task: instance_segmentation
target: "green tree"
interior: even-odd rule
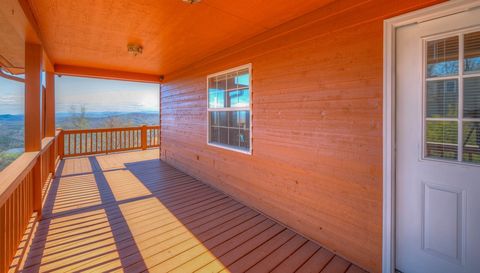
[[[70,111],[71,115],[70,120],[71,126],[75,129],[86,129],[90,127],[89,122],[86,116],[86,108],[83,104],[80,108],[80,112],[78,113],[77,114],[76,107],[72,105]]]

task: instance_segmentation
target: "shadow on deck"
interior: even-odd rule
[[[38,225],[20,271],[25,272],[109,272],[115,271],[134,272],[289,272],[365,272],[356,266],[257,212],[163,162],[158,159],[158,149],[144,151],[64,159],[58,169],[58,176],[51,185],[45,204],[43,219]]]

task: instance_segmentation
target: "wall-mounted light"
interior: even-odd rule
[[[131,55],[136,56],[143,53],[143,47],[141,45],[135,44],[129,44],[128,43],[127,48],[128,53],[133,54]]]
[[[190,4],[195,4],[200,2],[202,0],[181,0],[184,2]]]

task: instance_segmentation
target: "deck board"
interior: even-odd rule
[[[157,159],[158,150],[152,150],[63,159],[47,194],[43,213],[44,217],[38,224],[19,272],[217,272],[346,272],[364,272],[363,270],[280,224],[207,185]]]

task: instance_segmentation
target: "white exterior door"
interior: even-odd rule
[[[396,268],[403,273],[431,273],[480,272],[480,8],[440,18],[397,28],[396,39],[396,217]]]

